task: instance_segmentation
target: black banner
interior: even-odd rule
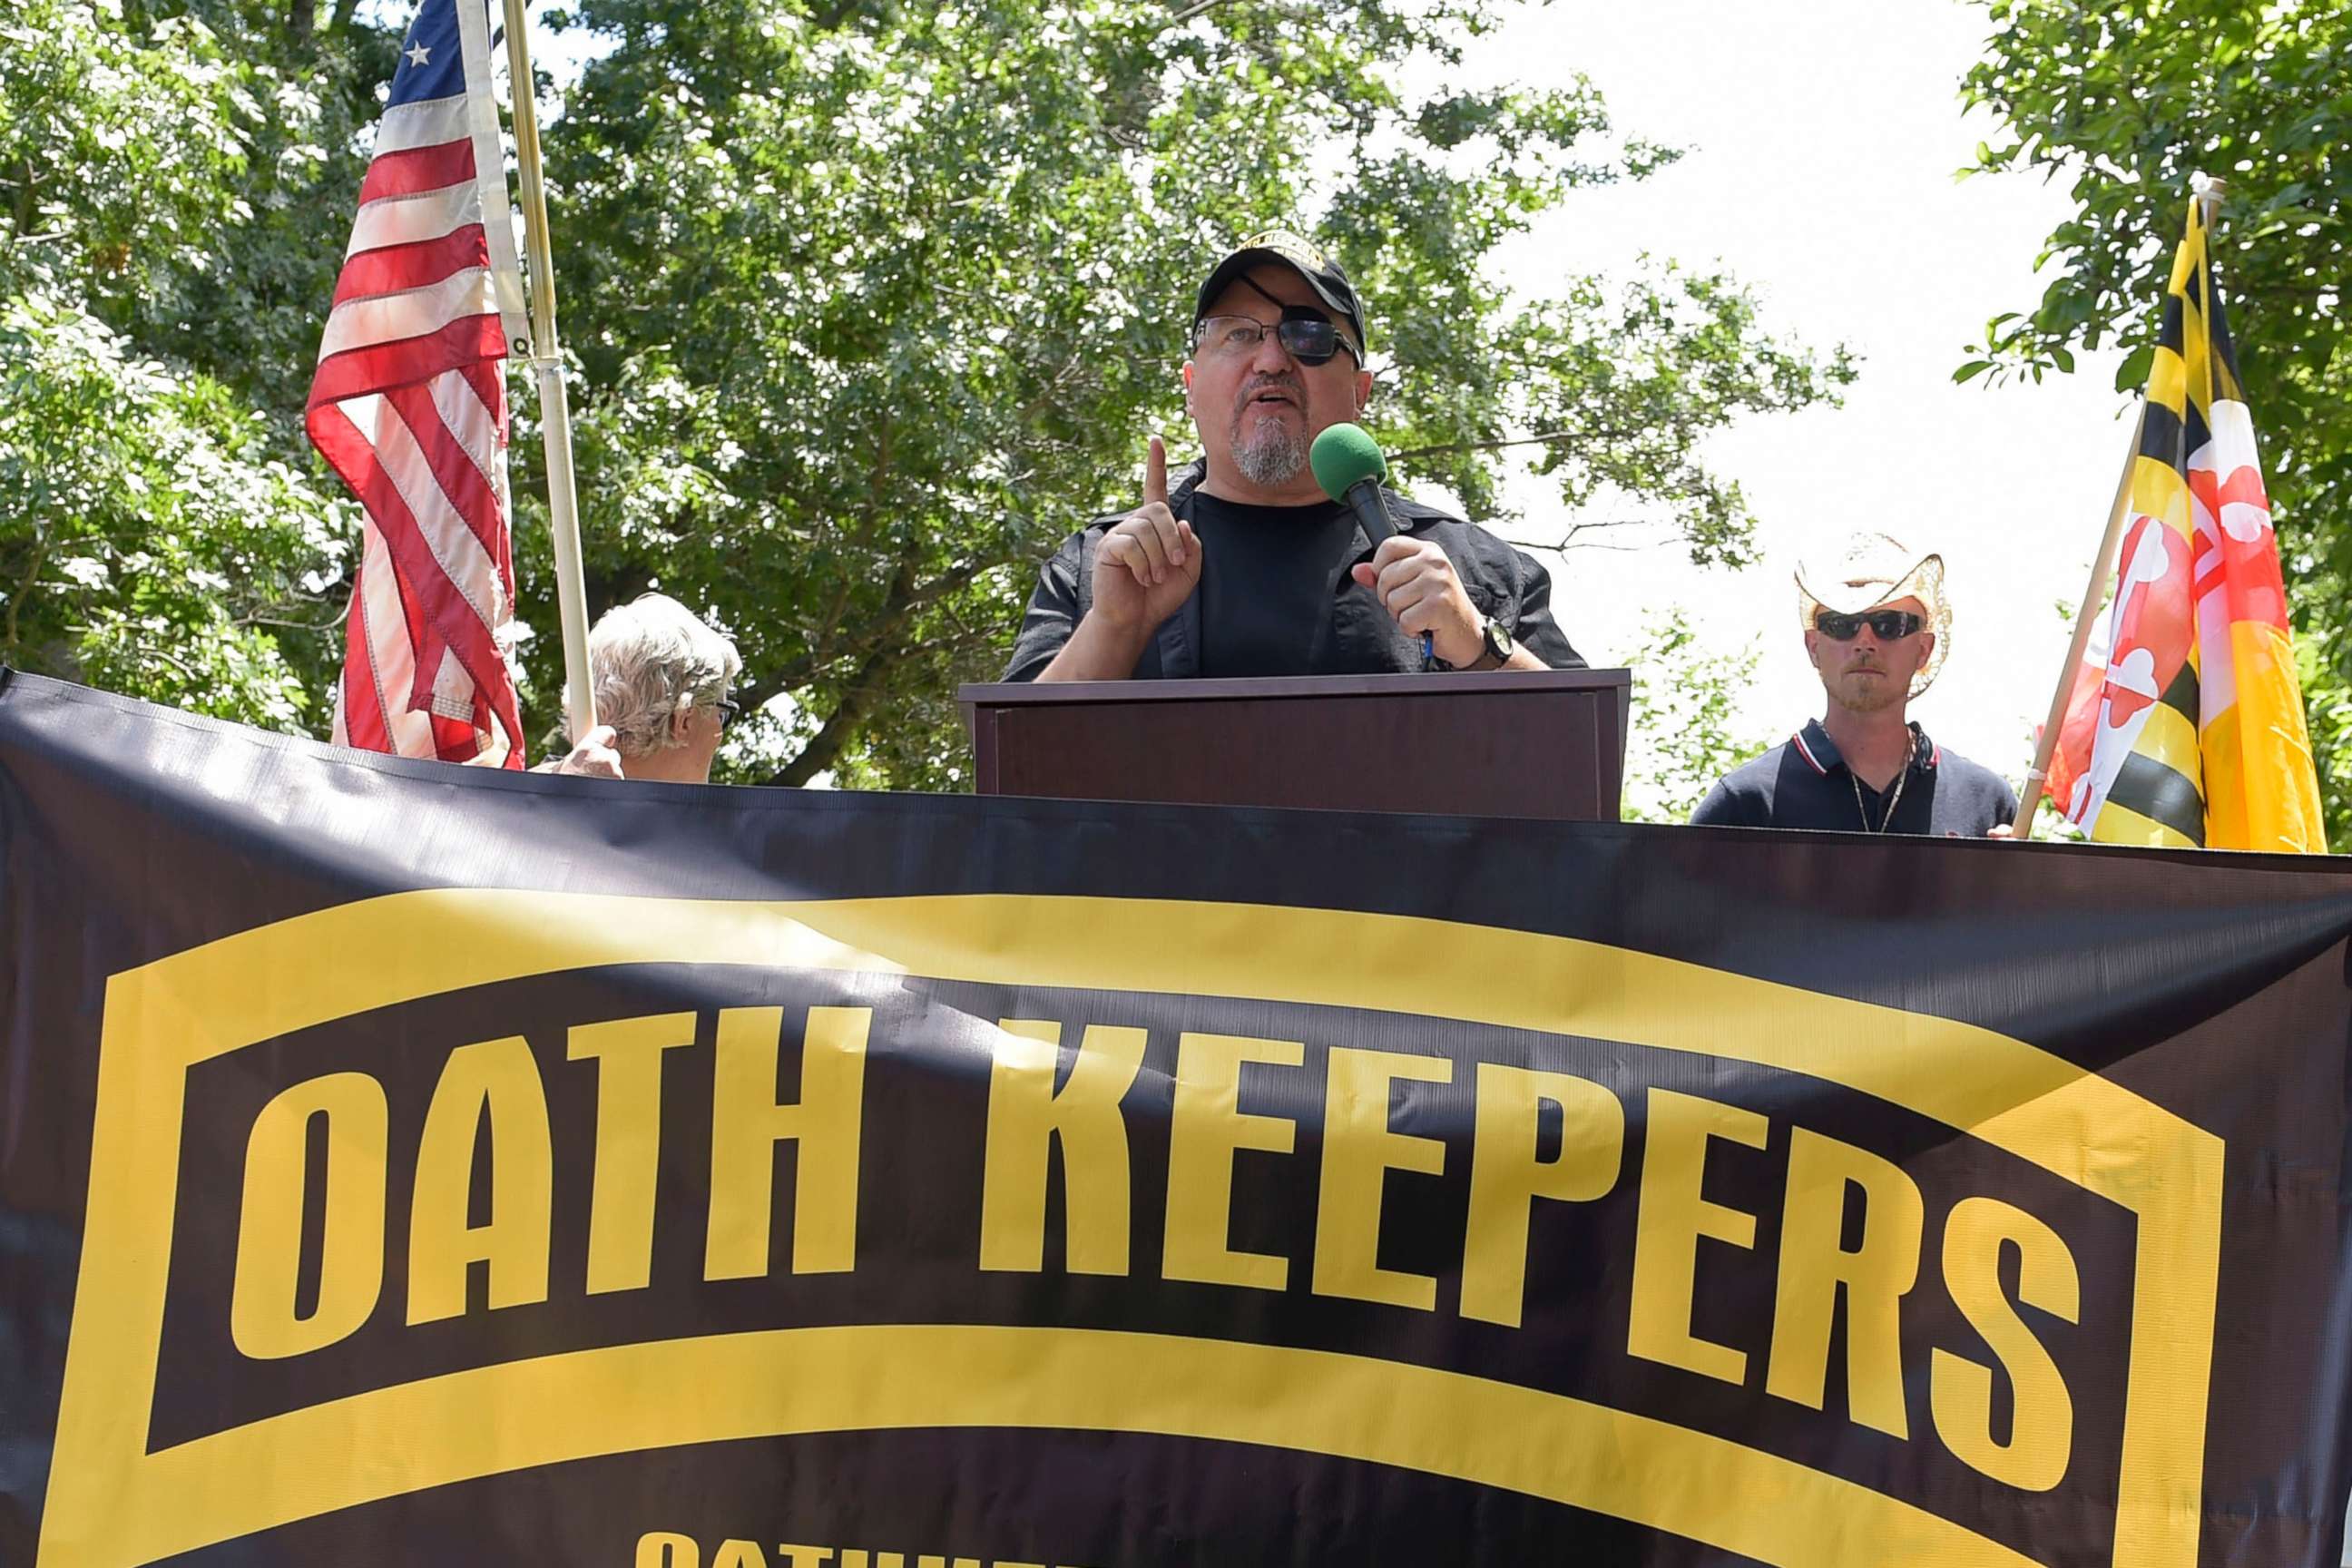
[[[545,1563],[623,1568],[1098,1568],[1156,1563],[2333,1565],[2347,1487],[2346,1144],[2352,879],[2334,861],[1855,837],[634,785],[356,757],[17,675],[0,687],[0,878],[7,1037],[0,1052],[0,1561],[10,1564]]]

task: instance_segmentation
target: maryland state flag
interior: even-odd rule
[[[2077,673],[2046,788],[2062,813],[2099,841],[2173,847],[2200,847],[2326,853],[2326,843],[2287,617],[2280,560],[2231,338],[2213,281],[2204,213],[2194,199],[2176,260],[2146,392],[2146,411],[2131,486],[2132,520],[2121,543],[2104,649],[2095,645]]]

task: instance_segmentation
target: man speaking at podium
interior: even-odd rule
[[[1377,548],[1353,510],[1326,496],[1309,465],[1309,447],[1327,427],[1358,419],[1370,392],[1363,312],[1353,288],[1335,262],[1300,237],[1278,231],[1254,236],[1215,266],[1199,289],[1182,382],[1204,456],[1170,481],[1161,440],[1151,438],[1141,504],[1130,512],[1097,519],[1064,543],[1043,569],[1005,676],[1008,681],[1374,674],[1435,668],[1532,670],[1583,665],[1549,612],[1549,581],[1543,566],[1488,531],[1394,493],[1381,491],[1396,531]]]

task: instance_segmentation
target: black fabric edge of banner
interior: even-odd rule
[[[466,768],[467,785],[562,795],[606,796],[616,791],[658,790],[666,802],[722,801],[738,809],[814,811],[984,811],[1013,801],[1030,813],[1085,822],[1108,808],[1145,818],[1216,814],[1245,819],[1304,816],[1318,820],[1447,825],[1493,820],[1530,827],[1621,837],[1654,833],[1704,833],[1727,841],[1785,842],[1789,835],[1884,846],[1886,839],[1861,832],[1621,821],[1569,822],[1530,818],[1480,818],[1430,813],[1383,813],[1319,808],[1213,805],[1037,796],[991,796],[915,791],[811,790],[777,786],[649,783],[506,769]],[[202,715],[62,679],[0,666],[0,697],[16,700],[45,696],[69,702],[97,704],[149,721],[161,721],[322,763],[447,784],[458,764],[368,752]],[[2147,865],[2168,857],[2210,868],[2215,855],[2227,855],[2237,868],[2341,875],[2352,879],[2352,855],[2310,855],[2274,851],[2191,849],[2033,840],[2035,852],[2079,857],[2126,858]],[[1920,853],[2015,853],[2015,841],[1906,835],[1906,847]]]

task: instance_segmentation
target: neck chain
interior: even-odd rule
[[[1849,779],[1853,793],[1864,832],[1882,835],[1885,833],[1899,805],[1906,784],[1912,758],[1906,757],[1905,765],[1897,776],[1893,795],[1876,827],[1872,826],[1857,775],[1849,768]]]

